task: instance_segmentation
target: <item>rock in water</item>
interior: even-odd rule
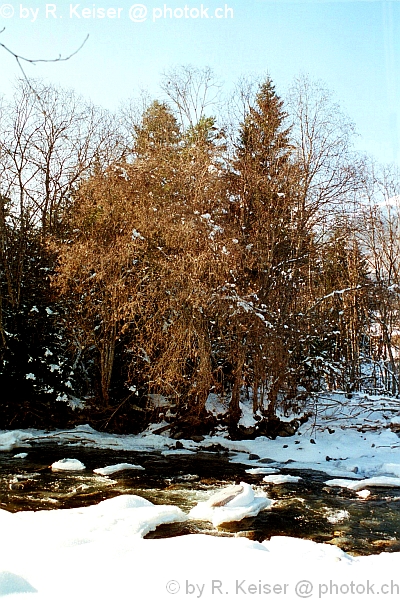
[[[241,481],[241,484],[227,487],[213,495],[205,502],[200,502],[190,511],[189,516],[196,519],[209,520],[216,526],[226,522],[239,521],[247,517],[255,516],[262,510],[271,506],[273,501],[264,494],[260,496],[255,496],[252,486]]]
[[[219,507],[224,506],[234,499],[239,495],[243,493],[244,488],[243,485],[233,485],[221,490],[212,496],[208,501],[208,505],[211,507]]]
[[[59,460],[51,465],[51,469],[54,471],[81,471],[86,469],[85,465],[77,459],[70,459],[67,458]]]

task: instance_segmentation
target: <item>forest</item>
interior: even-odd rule
[[[0,428],[51,427],[88,423],[100,431],[126,433],[143,431],[150,422],[165,423],[172,436],[203,434],[224,424],[234,440],[247,435],[277,435],[281,416],[293,417],[294,428],[303,417],[307,401],[323,390],[400,395],[400,174],[394,165],[380,165],[354,148],[356,130],[326,86],[301,74],[281,96],[270,78],[243,77],[228,95],[210,69],[186,66],[170,70],[162,76],[158,100],[143,92],[113,113],[91,104],[72,92],[38,81],[17,80],[14,97],[0,100]],[[247,433],[239,424],[242,398],[251,402],[257,426]],[[226,404],[226,414],[219,421],[205,409],[210,393]]]

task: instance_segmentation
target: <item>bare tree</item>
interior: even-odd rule
[[[380,167],[372,163],[366,173],[360,213],[358,235],[370,268],[373,287],[373,299],[371,304],[370,329],[371,353],[374,359],[375,378],[382,382],[389,391],[395,394],[400,393],[400,371],[398,357],[400,349],[400,339],[398,333],[400,326],[400,175],[395,167]]]
[[[135,132],[142,122],[143,115],[151,105],[153,100],[149,92],[145,89],[141,89],[138,94],[124,102],[120,106],[117,113],[117,117],[121,131],[128,153],[132,153],[135,142]]]
[[[84,101],[71,91],[67,91],[29,79],[24,75],[24,79],[17,81],[13,98],[2,102],[0,140],[0,193],[3,199],[1,222],[1,252],[0,257],[2,268],[3,290],[12,309],[19,307],[27,246],[31,235],[40,235],[43,241],[58,229],[70,194],[79,179],[87,175],[97,160],[114,160],[120,149],[117,145],[118,137],[112,118],[104,111],[99,110]],[[23,60],[35,62],[15,55],[20,65]]]
[[[354,191],[360,187],[360,169],[363,161],[352,151],[352,141],[355,135],[355,127],[342,111],[339,105],[334,101],[333,94],[320,82],[313,82],[304,74],[295,79],[288,93],[287,106],[292,123],[291,132],[292,143],[295,147],[296,159],[302,171],[302,183],[298,211],[305,224],[308,220],[315,221],[324,218],[335,205],[341,206],[352,197]]]
[[[174,109],[178,112],[182,126],[188,126],[193,127],[204,117],[209,116],[208,112],[211,107],[214,113],[215,113],[220,97],[221,84],[217,79],[210,67],[206,67],[202,69],[190,65],[186,65],[168,70],[162,75],[161,88],[171,102]]]

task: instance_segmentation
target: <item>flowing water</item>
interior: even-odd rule
[[[68,508],[87,506],[122,493],[137,494],[156,504],[173,504],[188,512],[196,503],[207,499],[209,495],[225,485],[245,481],[266,492],[275,502],[270,510],[263,511],[256,517],[214,528],[211,523],[191,520],[181,523],[160,526],[146,537],[167,537],[198,532],[226,536],[245,536],[260,542],[274,535],[293,536],[336,545],[353,555],[373,554],[385,551],[400,551],[400,489],[372,488],[368,500],[360,500],[353,492],[339,488],[326,487],[323,482],[332,477],[316,471],[280,469],[280,473],[301,476],[300,482],[281,485],[271,485],[262,481],[262,475],[249,475],[245,471],[248,466],[230,462],[227,452],[200,452],[188,455],[180,454],[164,456],[159,453],[145,453],[53,446],[46,444],[30,448],[26,459],[13,458],[17,451],[0,453],[0,508],[11,511]],[[77,458],[85,464],[87,470],[80,472],[52,472],[50,465],[61,458]],[[117,463],[133,463],[143,466],[146,470],[126,470],[105,478],[94,474],[93,469]]]

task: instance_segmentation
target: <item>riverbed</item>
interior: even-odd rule
[[[204,451],[182,454],[178,450],[166,453],[105,450],[81,447],[61,447],[55,444],[33,443],[25,458],[13,458],[20,453],[18,449],[0,453],[0,508],[11,512],[73,508],[88,506],[121,494],[134,494],[145,498],[155,504],[175,505],[187,513],[200,501],[204,501],[214,492],[224,486],[242,481],[252,484],[254,488],[267,493],[274,503],[270,509],[261,512],[258,516],[214,528],[210,522],[193,520],[159,526],[155,531],[148,534],[148,538],[174,537],[192,533],[204,533],[215,536],[232,537],[244,537],[261,542],[275,536],[291,536],[335,545],[354,556],[400,551],[400,489],[374,487],[368,499],[360,499],[353,491],[324,485],[330,477],[322,471],[307,469],[290,469],[290,465],[279,465],[279,472],[284,475],[294,475],[301,478],[296,483],[274,484],[263,482],[263,476],[249,474],[249,454],[233,453],[226,450]],[[53,472],[50,464],[64,458],[79,459],[87,468],[80,472]],[[145,470],[125,470],[106,477],[93,473],[94,469],[119,463],[132,463],[142,466]],[[265,466],[278,466],[271,463]]]

